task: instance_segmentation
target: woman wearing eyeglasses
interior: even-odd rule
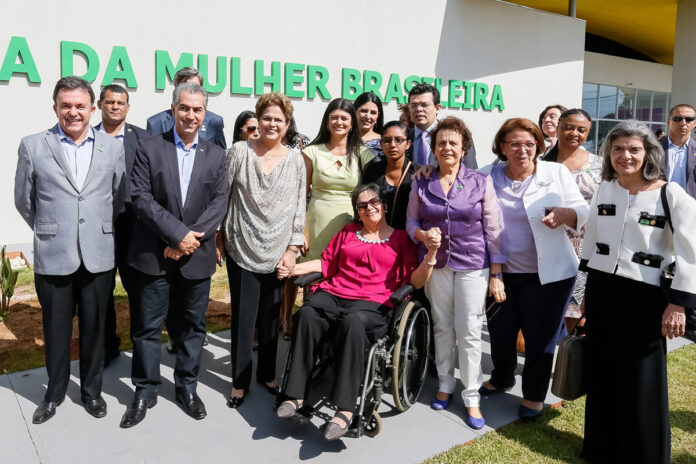
[[[254,112],[250,111],[243,111],[236,119],[233,132],[233,144],[239,141],[245,141],[259,138],[259,123]]]
[[[479,406],[480,400],[478,390],[482,382],[481,359],[482,347],[481,334],[486,296],[491,293],[498,302],[506,299],[501,277],[501,264],[504,260],[501,242],[501,226],[496,193],[490,178],[484,174],[467,168],[462,161],[472,141],[471,133],[463,122],[455,117],[447,117],[439,122],[431,134],[432,146],[438,166],[428,178],[422,177],[414,182],[410,195],[407,214],[406,230],[419,246],[419,255],[423,256],[442,237],[442,245],[437,254],[435,268],[424,289],[430,302],[434,328],[435,362],[439,379],[439,390],[431,405],[436,411],[447,408],[456,386],[454,375],[455,346],[458,350],[460,375],[464,388],[462,395],[466,410],[466,422],[471,428],[480,429],[486,424]]]
[[[324,335],[333,327],[332,338],[336,373],[330,399],[337,406],[337,412],[323,430],[326,440],[335,440],[345,435],[351,423],[364,370],[366,347],[386,333],[392,304],[390,300],[391,293],[409,283],[420,288],[430,275],[439,240],[432,240],[429,249],[418,266],[415,247],[405,232],[391,227],[386,223],[380,188],[375,183],[357,187],[351,195],[356,221],[342,228],[321,254],[321,258],[296,265],[294,271],[283,266],[278,267],[279,278],[320,271],[325,279],[315,287],[314,292],[296,314],[293,330],[292,359],[284,392],[290,399],[282,403],[276,411],[279,418],[291,418],[303,404],[306,383],[314,363],[315,348]]]
[[[411,186],[411,179],[421,166],[407,159],[406,154],[412,144],[407,138],[407,127],[399,121],[391,121],[384,126],[381,144],[384,155],[381,159],[375,159],[366,166],[364,176],[364,182],[369,183],[373,182],[379,185],[386,205],[386,219],[388,224],[397,229],[405,230],[406,218],[406,212]]]
[[[578,258],[563,226],[580,231],[586,220],[589,207],[567,167],[561,164],[545,162],[537,159],[544,149],[544,137],[539,127],[532,121],[522,118],[512,118],[504,123],[494,138],[493,151],[500,161],[481,169],[491,175],[505,226],[502,235],[506,258],[502,267],[502,278],[507,298],[495,316],[489,319],[488,326],[491,342],[491,354],[494,368],[490,379],[478,391],[485,396],[506,391],[514,385],[517,362],[516,339],[520,328],[525,340],[525,359],[522,381],[523,400],[518,412],[521,419],[531,419],[540,415],[549,384],[554,351],[561,322],[570,295],[573,289],[579,263]]]

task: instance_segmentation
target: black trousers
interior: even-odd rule
[[[130,319],[130,335],[132,341],[133,333],[133,325],[138,313],[138,305],[140,304],[138,276],[138,271],[133,268],[124,261],[122,262],[117,262],[118,272],[123,286],[128,295]],[[116,332],[117,325],[116,322],[115,303],[113,294],[116,284],[116,273],[114,270],[105,321],[105,335],[104,339],[105,345],[105,352],[110,353],[117,352],[120,348],[120,338]]]
[[[310,296],[308,300],[295,315],[291,350],[292,360],[286,383],[285,393],[292,398],[304,398],[306,383],[313,367],[315,351],[330,329],[335,361],[335,377],[330,399],[341,410],[354,411],[365,367],[365,356],[369,345],[385,334],[388,328],[388,319],[390,308],[375,302],[339,298],[327,292],[321,291]]]
[[[77,308],[79,335],[79,356],[81,395],[83,400],[95,399],[101,395],[104,358],[104,324],[106,309],[113,270],[91,274],[82,264],[77,271],[70,275],[62,276],[35,274],[35,285],[42,312],[45,345],[46,367],[49,378],[45,401],[60,401],[65,395],[70,377],[70,351],[74,316]]]
[[[178,274],[152,276],[139,272],[141,282],[139,311],[133,333],[134,354],[132,364],[132,380],[136,388],[135,397],[139,399],[152,399],[157,396],[160,383],[161,330],[168,312],[174,310],[180,323],[180,336],[176,358],[174,374],[175,388],[182,393],[191,393],[196,391],[197,377],[199,371],[203,344],[206,334],[206,321],[205,317],[210,291],[210,278],[195,280],[187,279]],[[172,292],[176,287],[176,293]]]
[[[516,382],[514,376],[517,363],[516,339],[520,328],[525,341],[525,361],[522,376],[522,392],[525,399],[536,402],[543,402],[546,396],[550,381],[554,353],[560,331],[560,327],[570,295],[574,287],[575,277],[542,285],[537,273],[504,273],[504,281],[507,299],[499,310],[488,322],[488,326],[491,342],[491,355],[494,367],[490,380],[491,384],[497,388],[508,388]]]
[[[231,351],[233,388],[248,391],[251,382],[252,370],[253,334],[255,326],[258,325],[258,362],[256,375],[258,382],[269,382],[276,378],[276,359],[278,336],[278,321],[283,288],[283,282],[278,280],[275,272],[266,274],[255,273],[238,266],[231,257],[227,255],[226,260],[231,297]]]

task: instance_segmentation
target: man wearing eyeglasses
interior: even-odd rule
[[[441,108],[440,99],[440,94],[436,87],[425,83],[419,83],[409,91],[409,113],[414,124],[414,129],[408,131],[408,139],[412,141],[412,160],[421,165],[437,165],[437,161],[432,151],[430,134],[438,125],[437,115]],[[473,141],[462,162],[470,169],[477,169],[476,152]]]
[[[671,108],[667,120],[668,130],[668,136],[659,140],[665,152],[663,163],[663,169],[668,180],[677,183],[696,199],[696,140],[690,136],[696,124],[696,111],[693,106],[686,104],[680,104]],[[686,330],[684,336],[691,340],[696,341],[696,308],[685,308],[686,316]]]

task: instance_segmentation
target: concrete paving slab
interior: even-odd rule
[[[120,418],[134,395],[130,378],[131,352],[125,352],[105,371],[103,395],[108,405],[108,415],[102,419],[94,419],[85,412],[80,402],[78,362],[73,363],[67,400],[59,408],[55,418],[39,426],[31,425],[31,415],[44,394],[47,377],[43,368],[0,377],[0,407],[3,413],[0,429],[4,451],[10,449],[8,462],[75,463],[180,463],[224,461],[266,463],[304,462],[340,464],[345,463],[382,463],[386,460],[402,463],[416,463],[517,419],[517,408],[521,399],[520,373],[524,357],[519,358],[517,385],[508,393],[482,399],[481,405],[488,424],[482,431],[474,431],[465,425],[463,405],[458,391],[448,411],[434,412],[428,406],[437,389],[437,379],[429,376],[418,403],[401,414],[392,407],[391,395],[386,395],[380,409],[383,425],[382,432],[374,438],[345,439],[334,442],[324,441],[320,427],[333,413],[324,400],[330,390],[330,375],[316,386],[310,399],[318,405],[318,412],[309,424],[301,424],[277,419],[272,407],[275,398],[254,382],[243,406],[235,410],[225,407],[226,399],[231,387],[229,345],[229,331],[208,336],[209,343],[204,352],[197,391],[207,406],[208,417],[200,421],[189,418],[175,403],[172,379],[174,358],[162,347],[161,355],[163,380],[158,404],[148,412],[146,419],[136,427],[127,430],[119,429]],[[288,344],[282,341],[279,346],[278,366],[281,370]],[[490,375],[490,357],[486,355],[483,361],[485,379]],[[687,344],[682,339],[668,344],[670,349]],[[557,400],[549,395],[547,404]],[[484,352],[490,351],[488,344],[484,343]]]
[[[11,380],[8,375],[0,375],[0,411],[2,411],[2,419],[0,422],[0,450],[3,462],[26,463],[40,463],[33,441],[25,421],[31,421],[31,416],[25,419],[19,406],[18,400],[12,387]]]

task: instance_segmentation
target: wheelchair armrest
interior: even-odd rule
[[[411,296],[415,289],[412,285],[408,284],[401,287],[391,294],[390,300],[396,308],[403,301],[408,297]]]
[[[312,272],[295,278],[294,283],[299,287],[305,287],[323,278],[322,272]]]

